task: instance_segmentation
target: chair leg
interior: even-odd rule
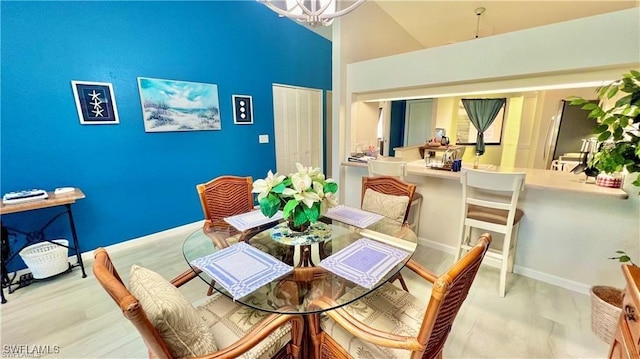
[[[310,358],[318,359],[320,358],[321,340],[322,331],[321,331],[319,319],[319,314],[311,314],[307,316],[309,333],[309,337],[311,338],[312,346],[311,350],[314,354]]]
[[[519,228],[519,223],[514,225],[512,233],[512,237],[513,237],[511,241],[512,243],[509,254],[509,259],[508,272],[513,273],[513,270],[515,258],[517,243]],[[511,253],[511,252],[511,247],[513,251],[513,253]]]
[[[455,255],[454,262],[457,262],[461,257],[465,250],[461,246],[464,245],[468,244],[469,237],[471,228],[463,223],[463,227],[461,230],[458,247],[457,247]]]
[[[215,281],[212,280],[210,286],[208,287],[207,294],[205,295],[209,296],[213,295],[214,291],[213,286],[215,285]]]
[[[291,355],[291,359],[301,359],[303,350],[303,338],[305,330],[305,319],[299,318],[302,320],[292,320],[291,334],[292,338],[291,343],[289,343],[289,354]]]
[[[393,280],[398,280],[400,283],[404,291],[409,292],[408,288],[401,273],[398,273]]]
[[[505,297],[506,285],[506,280],[509,264],[510,257],[509,254],[511,246],[510,247],[511,237],[511,230],[507,230],[507,232],[504,236],[504,241],[502,251],[502,258],[500,272],[500,277],[499,292],[501,297]]]
[[[414,228],[413,230],[417,237],[419,237],[419,230],[420,218],[422,199],[420,198],[420,199],[416,200],[411,204],[410,209],[410,217],[413,223]]]

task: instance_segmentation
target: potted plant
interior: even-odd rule
[[[253,183],[253,193],[258,193],[258,200],[261,211],[266,217],[272,217],[281,209],[283,213],[283,218],[288,220],[290,228],[294,231],[301,232],[307,229],[311,223],[318,221],[321,214],[325,213],[328,208],[335,206],[337,202],[335,194],[339,186],[334,180],[326,178],[319,168],[305,167],[297,162],[297,172],[286,176],[274,174],[270,171],[265,179],[259,179]]]
[[[617,176],[625,171],[629,173],[640,172],[640,71],[631,70],[620,79],[602,87],[597,90],[599,104],[591,103],[581,97],[572,97],[571,105],[581,105],[582,109],[590,111],[587,117],[596,119],[598,123],[595,133],[599,142],[598,149],[591,160],[590,165],[599,170],[602,176],[614,176],[611,181],[604,184],[612,186],[622,181]],[[636,186],[640,187],[640,176],[631,183]],[[618,98],[611,107],[610,103],[614,98]]]

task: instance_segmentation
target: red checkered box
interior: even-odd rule
[[[623,176],[600,175],[599,175],[598,175],[596,179],[596,184],[599,186],[614,188],[619,188],[622,186]]]

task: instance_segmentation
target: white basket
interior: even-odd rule
[[[58,274],[67,270],[69,266],[68,261],[68,248],[59,246],[55,244],[45,241],[26,247],[18,253],[31,271],[34,279],[39,279],[46,278]],[[68,240],[61,239],[51,241],[68,247]]]
[[[591,305],[591,329],[599,338],[608,344],[613,343],[616,329],[621,312],[622,300],[623,294],[622,290],[613,287],[605,286],[595,286],[590,289]]]

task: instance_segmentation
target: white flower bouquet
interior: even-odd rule
[[[292,222],[294,227],[301,227],[317,221],[321,214],[325,213],[327,209],[336,205],[336,194],[338,186],[333,179],[325,179],[325,175],[318,168],[306,167],[297,162],[297,172],[286,176],[274,174],[270,171],[265,179],[256,180],[253,184],[253,193],[258,193],[258,200],[261,211],[265,216],[270,217],[276,214],[278,210],[282,210],[284,218]]]

